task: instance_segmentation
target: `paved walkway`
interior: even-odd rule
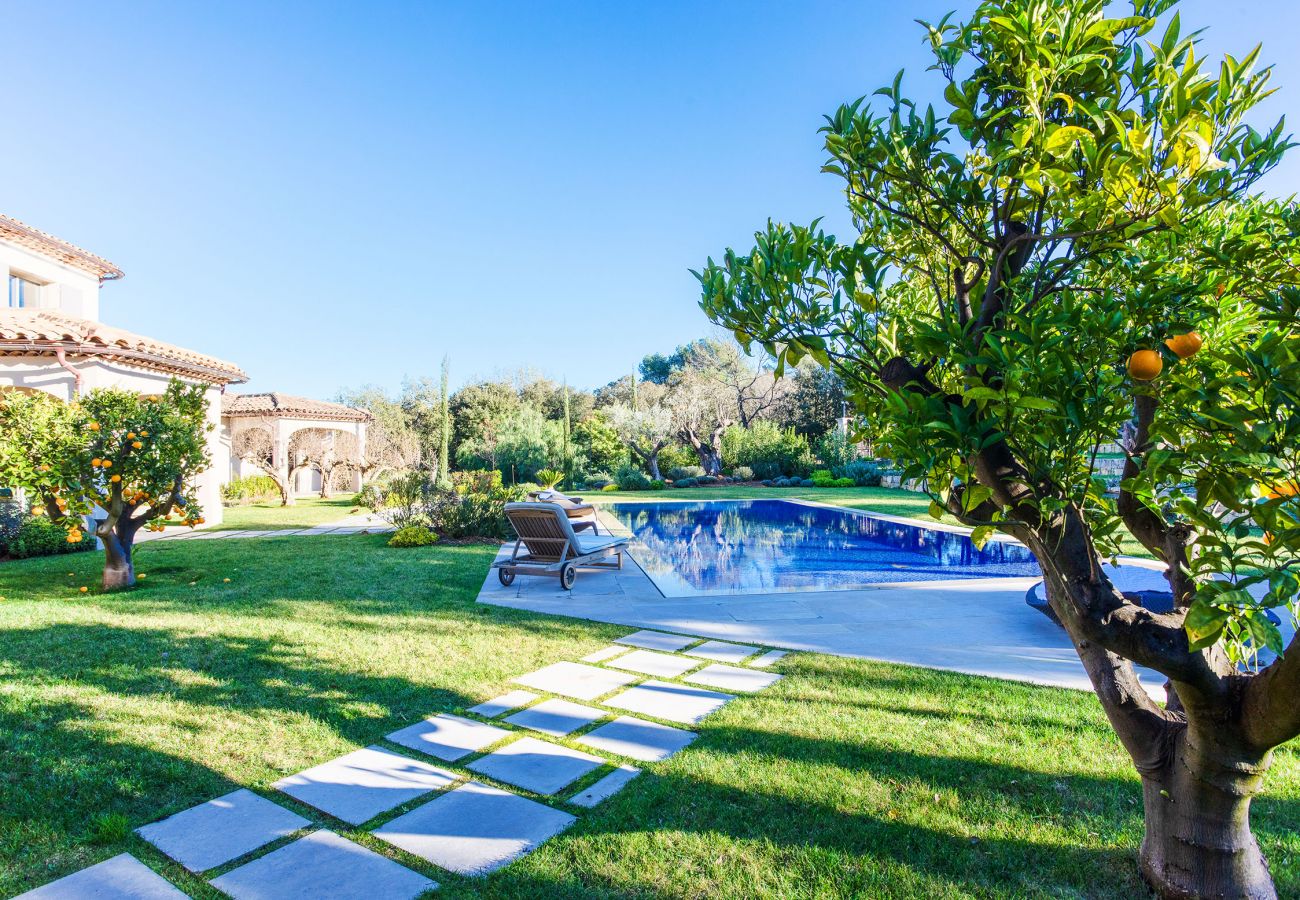
[[[363,533],[383,533],[395,530],[392,526],[373,513],[358,513],[330,523],[299,529],[228,530],[173,527],[161,532],[142,532],[136,536],[136,543],[161,540],[212,540],[217,539],[331,535],[341,535]]]
[[[689,746],[699,735],[688,729],[738,697],[775,685],[784,676],[767,670],[786,653],[757,646],[730,644],[687,635],[638,631],[576,662],[560,662],[513,679],[530,690],[515,690],[466,710],[464,715],[440,713],[387,734],[383,741],[280,779],[271,798],[243,788],[135,830],[163,854],[237,900],[277,897],[327,897],[333,900],[411,900],[439,887],[433,879],[336,833],[359,830],[400,849],[408,858],[465,876],[484,876],[531,852],[631,782],[645,765],[664,761]],[[186,898],[173,884],[126,852],[20,896],[19,900],[71,900],[90,897]]]
[[[787,649],[889,661],[1055,686],[1091,690],[1090,683],[1064,630],[1025,603],[1026,591],[1040,579],[1026,578],[975,579],[842,591],[664,597],[636,562],[634,545],[621,572],[581,571],[571,593],[559,588],[558,579],[519,576],[509,588],[500,585],[496,572],[490,570],[477,600],[483,603],[633,626],[691,633],[719,639],[758,643]],[[1164,583],[1152,563],[1134,563],[1116,574],[1126,590]],[[1155,696],[1163,697],[1163,676],[1145,670],[1142,681]],[[612,533],[628,533],[618,521],[602,511],[601,522]]]

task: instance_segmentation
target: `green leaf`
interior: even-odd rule
[[[937,501],[933,501],[929,504],[928,513],[929,515],[936,520],[941,520],[946,510]]]
[[[970,535],[970,539],[976,548],[982,550],[985,545],[996,530],[992,525],[983,525],[973,529]]]
[[[1199,650],[1213,645],[1219,638],[1230,616],[1228,611],[1197,600],[1189,609],[1184,622],[1184,627],[1188,635],[1192,650]]]

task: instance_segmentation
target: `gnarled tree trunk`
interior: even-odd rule
[[[96,534],[104,546],[105,560],[102,577],[102,584],[105,589],[114,589],[134,586],[136,582],[132,553],[137,526],[128,518],[120,518],[115,521],[110,518],[96,527]]]
[[[1142,779],[1146,831],[1139,851],[1140,872],[1160,897],[1175,900],[1210,897],[1237,900],[1275,900],[1277,894],[1265,859],[1250,828],[1249,809],[1271,761],[1271,750],[1257,746],[1243,726],[1242,692],[1236,690],[1208,691],[1199,685],[1195,663],[1189,663],[1186,679],[1170,678],[1170,702],[1162,709],[1141,686],[1131,660],[1103,648],[1097,641],[1107,607],[1152,620],[1156,615],[1127,606],[1096,563],[1095,553],[1083,530],[1067,526],[1050,540],[1024,534],[1044,570],[1048,601],[1074,642],[1104,710]]]

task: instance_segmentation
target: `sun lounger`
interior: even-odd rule
[[[596,507],[589,503],[584,503],[583,498],[568,496],[557,490],[549,489],[528,493],[529,501],[554,503],[564,508],[566,513],[573,525],[575,532],[590,528],[595,534],[600,534],[596,512]],[[582,521],[586,516],[590,516],[589,520]]]
[[[622,569],[622,553],[629,539],[620,537],[578,534],[570,523],[567,509],[560,504],[541,502],[507,503],[504,513],[518,536],[511,557],[493,564],[503,585],[511,585],[517,574],[556,576],[565,590],[571,589],[576,579],[578,568]]]

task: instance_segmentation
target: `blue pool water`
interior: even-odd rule
[[[843,510],[780,500],[682,502],[613,504],[609,511],[633,533],[632,554],[665,596],[676,597],[716,594],[846,590],[890,583],[997,577],[1042,577],[1030,551],[1019,544],[992,541],[979,551],[964,534],[898,523]]]

